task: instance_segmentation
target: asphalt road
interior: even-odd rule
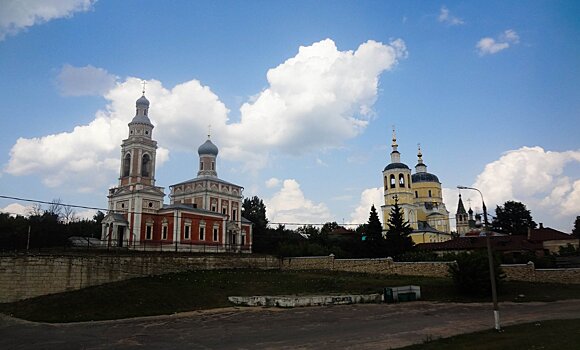
[[[330,349],[386,349],[404,346],[432,339],[493,328],[493,315],[490,304],[470,304],[413,302],[398,304],[367,304],[287,309],[265,308],[237,308],[192,312],[169,316],[161,316],[113,321],[89,322],[70,324],[54,324],[36,323],[0,316],[0,349]],[[506,325],[552,319],[580,318],[580,299],[548,303],[500,303],[502,325]]]

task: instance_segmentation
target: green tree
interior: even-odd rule
[[[574,227],[572,231],[572,234],[575,236],[580,238],[580,216],[577,216],[575,221],[574,223]]]
[[[457,289],[463,294],[481,296],[488,295],[491,291],[491,286],[489,268],[489,261],[486,251],[478,251],[476,252],[465,252],[455,255],[456,264],[449,265],[449,272]],[[500,261],[496,256],[494,259],[494,269],[496,284],[498,291],[505,276],[500,265]]]
[[[242,205],[242,216],[250,221],[254,224],[253,229],[254,233],[260,234],[265,233],[268,224],[268,220],[266,216],[266,207],[263,202],[259,197],[255,196],[251,198],[245,198]]]
[[[407,220],[405,220],[402,209],[398,204],[398,197],[394,196],[395,202],[391,210],[390,217],[387,224],[388,227],[386,235],[386,241],[389,254],[396,256],[405,252],[413,248],[414,243],[409,235],[413,230],[410,226]]]
[[[379,219],[378,214],[374,205],[372,205],[369,215],[369,219],[367,224],[365,228],[366,240],[371,241],[376,241],[383,240],[382,225]]]
[[[496,216],[493,221],[492,224],[494,230],[512,235],[526,235],[528,231],[528,228],[536,228],[536,224],[533,220],[530,212],[523,203],[514,201],[506,201],[503,206],[496,206]]]
[[[326,222],[322,227],[320,231],[322,233],[320,234],[327,235],[331,232],[339,228],[341,226],[336,222]]]

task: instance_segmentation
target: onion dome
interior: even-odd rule
[[[396,163],[391,163],[387,165],[384,169],[384,171],[395,169],[409,169],[409,168],[406,164],[398,162]]]
[[[218,149],[216,145],[208,138],[205,143],[202,144],[198,149],[198,153],[200,156],[205,155],[210,155],[217,156],[218,154]]]
[[[425,172],[421,173],[417,173],[412,175],[412,181],[413,183],[424,182],[435,182],[439,183],[439,180],[437,176],[433,174]]]
[[[138,106],[149,107],[150,103],[148,99],[144,96],[146,95],[142,95],[136,102],[136,106]]]

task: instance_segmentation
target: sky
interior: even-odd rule
[[[419,143],[429,172],[438,176],[444,189],[444,198],[453,226],[460,185],[479,188],[490,211],[510,199],[526,204],[536,222],[570,233],[580,210],[580,1],[428,1],[185,1],[1,0],[0,9],[0,196],[49,201],[58,198],[64,203],[106,209],[108,189],[118,183],[121,141],[128,136],[127,124],[135,114],[135,103],[145,85],[154,137],[158,142],[156,184],[165,187],[196,177],[198,162],[197,148],[206,140],[209,128],[212,140],[219,148],[217,170],[220,178],[244,186],[244,197],[259,196],[266,203],[268,220],[273,223],[362,223],[368,220],[370,205],[382,206],[382,170],[390,161],[391,128],[395,127],[402,162],[414,168]],[[1,211],[24,214],[31,203],[0,197]],[[476,191],[461,190],[466,205],[481,211],[481,199]],[[80,208],[77,215],[90,217],[94,212]]]

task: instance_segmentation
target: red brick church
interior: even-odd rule
[[[150,104],[144,94],[136,102],[136,115],[129,124],[129,134],[127,139],[123,140],[121,147],[121,162],[118,186],[110,189],[108,197],[108,212],[102,222],[102,243],[110,247],[125,247],[138,250],[224,252],[251,252],[252,240],[252,223],[241,216],[243,187],[220,179],[217,175],[217,147],[209,138],[198,148],[199,160],[199,170],[196,177],[170,186],[170,204],[164,204],[164,188],[155,185],[155,170],[157,143],[153,138],[153,125],[148,116]]]

